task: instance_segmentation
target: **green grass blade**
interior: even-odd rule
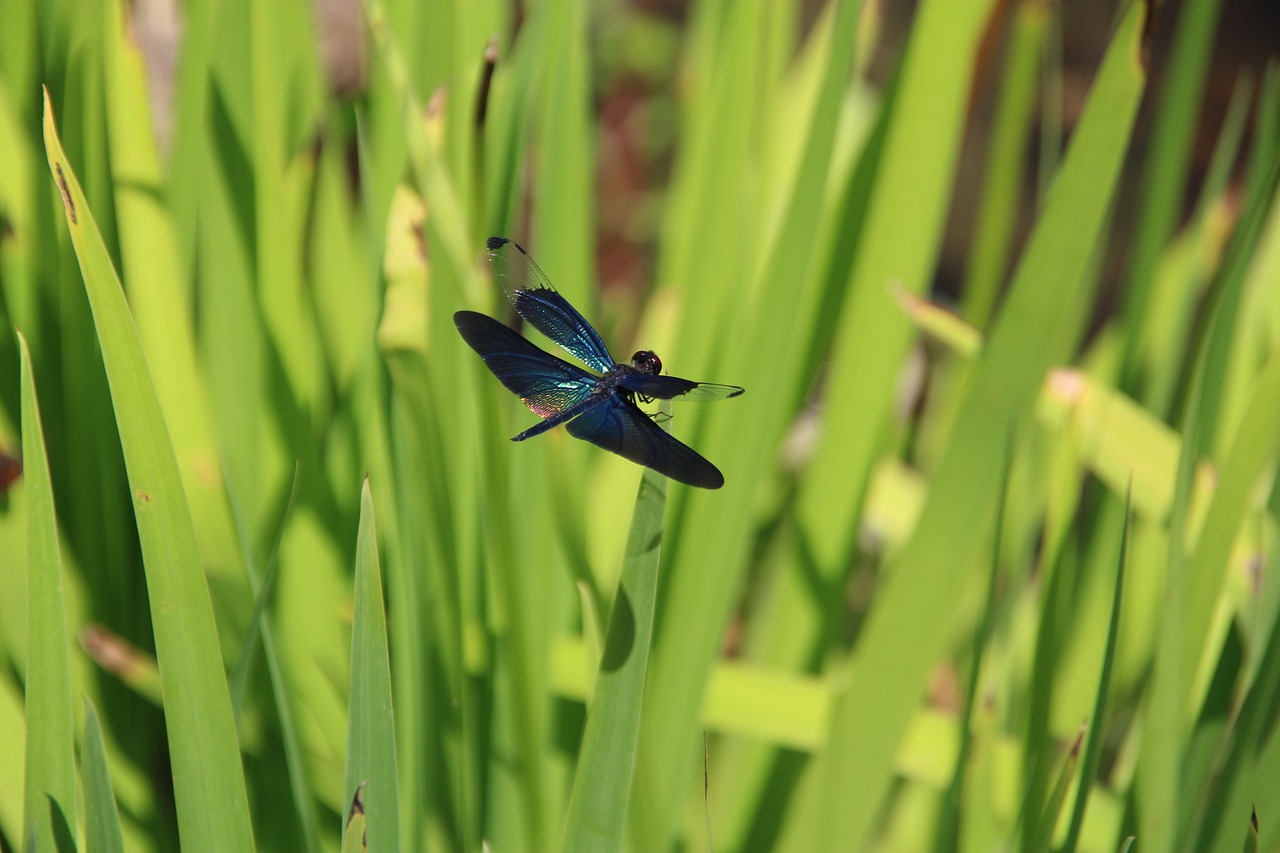
[[[635,767],[642,704],[649,663],[649,652],[657,590],[667,483],[664,477],[646,469],[640,485],[627,543],[623,566],[580,749],[561,848],[566,851],[620,851]]]
[[[945,644],[951,609],[989,533],[998,496],[1001,448],[990,440],[990,423],[1018,423],[1030,413],[1046,372],[1071,344],[1062,318],[1080,298],[1089,260],[1102,232],[1146,79],[1138,54],[1144,8],[1135,3],[1127,9],[1106,55],[1043,214],[1021,260],[1009,298],[970,381],[970,390],[958,416],[951,442],[939,464],[917,526],[861,629],[849,690],[836,713],[831,744],[813,769],[809,800],[792,815],[793,822],[821,827],[818,844],[853,849],[860,846],[892,781],[891,763],[906,720],[922,694],[929,670]],[[876,692],[877,702],[861,701],[870,691]]]
[[[1026,849],[1036,851],[1049,851],[1054,830],[1076,769],[1079,763],[1080,753],[1084,737],[1083,727],[1073,742],[1042,812],[1037,823],[1038,831],[1034,840]]]
[[[1259,828],[1256,807],[1252,811],[1243,848],[1244,853],[1258,853],[1259,847]]]
[[[14,847],[21,843],[24,834],[23,799],[25,756],[25,736],[26,720],[24,715],[22,686],[9,677],[0,678],[0,723],[11,736],[0,741],[0,803],[0,827],[6,839],[14,839]]]
[[[1048,9],[1047,32],[1040,75],[1041,79],[1039,135],[1036,196],[1037,206],[1042,207],[1059,169],[1062,152],[1065,78],[1063,55],[1063,12],[1060,6],[1050,5]]]
[[[1153,413],[1167,412],[1179,381],[1185,379],[1180,372],[1161,368],[1188,359],[1184,351],[1199,304],[1202,289],[1212,272],[1212,261],[1222,250],[1222,229],[1213,227],[1228,203],[1227,186],[1235,166],[1256,89],[1248,78],[1243,78],[1236,86],[1203,183],[1192,221],[1180,241],[1188,244],[1188,254],[1200,261],[1195,264],[1164,261],[1159,268],[1147,309],[1146,338],[1139,342],[1141,362],[1134,365],[1143,375],[1143,401]],[[1178,251],[1177,244],[1164,252],[1166,259]]]
[[[999,586],[1001,547],[1010,488],[1010,474],[1013,452],[1011,443],[1006,442],[1009,449],[1005,458],[990,559],[988,582],[982,616],[973,641],[973,651],[958,731],[960,746],[951,780],[942,802],[935,830],[933,850],[937,853],[946,853],[959,849],[960,828],[963,811],[965,784],[973,738],[972,729],[979,692],[979,682],[984,654],[994,626]]]
[[[149,370],[113,267],[70,164],[62,150],[47,94],[44,115],[45,144],[51,175],[60,194],[97,329],[127,469],[146,573],[157,656],[163,680],[167,731],[182,847],[189,850],[252,850],[254,846],[241,760],[210,599],[182,484],[157,397],[149,379]]]
[[[246,546],[244,558],[248,570],[250,587],[256,586],[254,609],[231,681],[234,710],[238,723],[243,712],[244,694],[248,689],[248,676],[258,639],[261,639],[276,712],[279,720],[281,745],[283,750],[293,804],[302,833],[301,848],[311,853],[318,853],[320,846],[314,800],[308,782],[295,709],[296,701],[288,690],[276,644],[275,633],[267,607],[277,588],[280,541],[296,500],[301,466],[295,469],[294,486],[279,526],[280,532],[268,562],[265,578],[259,579]],[[247,541],[249,533],[241,523],[241,541]]]
[[[247,548],[245,555],[251,586],[258,587],[254,591],[254,607],[230,679],[230,686],[234,712],[238,721],[242,713],[253,660],[266,616],[269,604],[276,593],[281,540],[284,536],[284,531],[297,499],[301,464],[295,468],[292,488],[280,521],[276,538],[268,560],[265,577],[259,579]],[[241,536],[247,543],[248,531],[242,530]]]
[[[1096,698],[1082,764],[1079,784],[1067,836],[1063,850],[1074,851],[1078,843],[1093,780],[1099,764],[1105,731],[1104,726],[1120,624],[1121,608],[1131,532],[1133,507],[1131,492],[1126,500],[1125,517],[1121,538],[1109,627]]]
[[[30,357],[26,341],[19,332],[22,402],[23,475],[27,502],[28,635],[26,677],[26,766],[24,819],[27,849],[70,851],[76,847],[76,779],[68,643],[62,587],[62,569],[52,488]]]
[[[545,101],[537,118],[540,139],[533,150],[538,152],[532,224],[536,239],[530,241],[542,268],[556,270],[556,285],[570,301],[586,310],[592,305],[586,294],[591,293],[594,217],[591,182],[594,172],[594,149],[587,109],[590,101],[587,44],[588,4],[579,0],[566,0],[539,8],[541,32],[545,34],[542,67],[536,70],[543,84],[539,89]]]
[[[1183,658],[1183,633],[1188,605],[1187,560],[1184,536],[1169,536],[1161,624],[1153,654],[1152,679],[1147,693],[1143,738],[1157,746],[1143,751],[1140,757],[1135,799],[1140,829],[1147,845],[1157,851],[1172,849],[1179,808],[1183,751],[1187,729],[1185,698],[1189,676]],[[1183,419],[1182,442],[1177,464],[1174,490],[1169,513],[1169,529],[1174,532],[1187,529],[1197,452],[1201,411],[1200,390],[1203,380],[1205,359],[1203,346],[1196,351],[1190,383],[1187,411]]]
[[[85,849],[91,853],[124,853],[125,848],[120,823],[119,814],[108,770],[108,761],[103,743],[97,714],[92,703],[85,698],[85,732],[82,750],[83,784],[85,803]]]
[[[1220,0],[1190,0],[1180,6],[1173,47],[1168,62],[1169,76],[1161,87],[1159,104],[1151,137],[1154,143],[1147,158],[1137,232],[1132,242],[1125,311],[1129,332],[1125,337],[1122,389],[1132,392],[1140,379],[1135,374],[1138,344],[1143,338],[1141,331],[1148,321],[1147,306],[1160,252],[1174,231],[1189,170],[1194,134],[1217,25]]]
[[[372,836],[374,850],[400,850],[398,793],[392,700],[385,611],[372,498],[367,477],[361,490],[361,508],[355,571],[355,614],[352,632],[347,756],[343,790],[353,792],[364,783],[363,801],[366,811],[368,833]]]
[[[1027,168],[1025,153],[1034,123],[1032,119],[1037,91],[1038,71],[1043,53],[1049,7],[1039,0],[1023,0],[1014,12],[991,141],[985,163],[984,190],[977,214],[972,252],[969,259],[963,291],[966,318],[979,328],[985,328],[991,316],[1007,274],[1021,199],[1021,180]]]
[[[1191,849],[1226,853],[1235,849],[1238,842],[1238,820],[1243,811],[1263,798],[1260,792],[1275,790],[1275,753],[1280,752],[1280,739],[1276,738],[1275,715],[1280,689],[1280,620],[1271,625],[1269,640],[1253,652],[1259,661],[1256,677],[1249,683],[1237,716],[1219,737],[1212,765],[1200,785],[1200,800],[1204,805],[1197,817],[1202,824],[1190,827],[1197,840]]]

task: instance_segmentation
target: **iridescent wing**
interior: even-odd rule
[[[744,388],[737,386],[698,382],[667,375],[630,374],[623,377],[618,383],[621,387],[647,398],[703,402],[730,398],[743,394]]]
[[[495,277],[521,317],[541,333],[592,369],[605,373],[615,363],[599,335],[583,316],[558,293],[545,275],[522,247],[506,238],[497,236],[488,238],[487,251]]]
[[[724,482],[723,475],[714,465],[662,429],[633,403],[615,395],[606,402],[569,421],[566,427],[570,434],[688,485],[710,489],[720,488]]]
[[[552,417],[585,400],[599,383],[597,377],[540,349],[501,323],[483,314],[470,311],[459,311],[454,314],[455,325],[466,343],[479,354],[490,371],[531,410],[542,418]]]

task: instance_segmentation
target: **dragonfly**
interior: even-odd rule
[[[712,401],[742,395],[743,387],[694,381],[662,374],[662,362],[653,351],[638,350],[627,364],[615,361],[595,329],[554,287],[523,247],[504,237],[497,236],[487,239],[487,253],[494,275],[522,319],[592,370],[586,370],[541,349],[499,321],[475,311],[457,311],[453,320],[464,341],[482,358],[489,371],[543,421],[513,437],[512,441],[524,441],[564,423],[569,434],[685,484],[708,489],[721,488],[725,478],[713,464],[665,431],[638,404],[661,400]]]

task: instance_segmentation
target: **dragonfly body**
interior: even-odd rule
[[[592,326],[556,290],[524,250],[504,237],[490,237],[486,245],[495,276],[523,319],[599,374],[592,373],[542,350],[493,318],[472,311],[458,311],[453,320],[465,342],[482,357],[487,367],[543,421],[513,437],[520,442],[563,423],[570,434],[685,483],[705,488],[720,488],[724,477],[711,463],[664,431],[637,404],[637,400],[678,399],[701,401],[733,397],[743,393],[742,387],[699,382],[661,374],[661,361],[652,351],[638,351],[627,364],[615,361]]]

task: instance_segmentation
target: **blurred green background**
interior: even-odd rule
[[[1280,850],[1280,585],[1275,582],[1280,430],[1280,138],[1279,17],[1264,0],[882,2],[374,0],[0,3],[0,322],[21,332],[0,338],[0,850],[173,850],[411,850],[1101,850]],[[725,472],[718,492],[664,485],[635,466],[555,430],[523,445],[507,439],[536,422],[459,339],[450,316],[462,307],[514,319],[483,259],[487,235],[516,238],[618,355],[654,348],[674,375],[746,386],[745,396],[709,406],[674,405],[669,428]]]

